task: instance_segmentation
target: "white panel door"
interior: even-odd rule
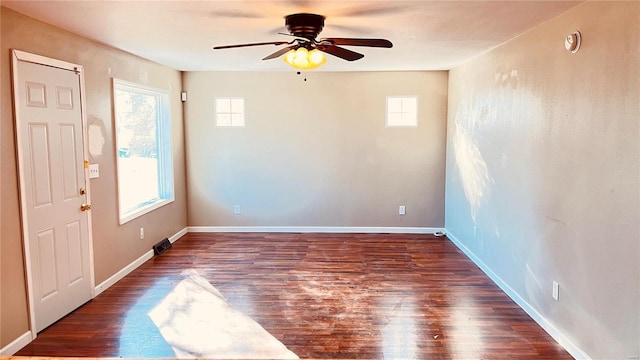
[[[35,331],[39,332],[92,298],[92,282],[89,240],[88,209],[84,206],[86,201],[83,134],[79,74],[75,71],[19,60],[14,71],[14,91],[15,97],[17,142],[20,168],[23,224],[30,278],[32,313],[35,318]]]

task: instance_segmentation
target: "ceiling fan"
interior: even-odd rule
[[[289,33],[278,33],[282,35],[295,37],[290,41],[277,41],[218,46],[213,49],[224,49],[268,45],[289,45],[261,59],[266,60],[277,58],[285,54],[284,61],[297,69],[311,69],[322,65],[326,60],[322,53],[326,53],[348,61],[353,61],[363,58],[364,55],[340,46],[352,46],[373,47],[390,48],[394,45],[388,40],[384,39],[360,38],[316,38],[323,28],[325,17],[321,15],[306,13],[298,13],[285,16],[285,24]]]

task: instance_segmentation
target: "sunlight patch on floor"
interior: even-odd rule
[[[409,297],[403,297],[401,298],[393,297],[383,299],[385,309],[390,309],[385,320],[386,323],[382,329],[383,354],[385,359],[415,359],[419,358],[419,351],[418,346],[419,340],[419,327],[415,320],[421,316],[418,308]]]
[[[185,278],[158,304],[148,314],[164,338],[172,347],[177,357],[188,358],[260,359],[299,359],[296,355],[252,319],[228,305],[222,295],[209,282],[191,269],[184,273]]]

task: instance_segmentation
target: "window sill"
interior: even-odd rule
[[[119,224],[122,225],[132,220],[148,213],[165,205],[172,203],[175,199],[173,197],[169,199],[161,199],[153,203],[144,206],[128,213],[120,216]]]

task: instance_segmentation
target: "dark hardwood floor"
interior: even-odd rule
[[[512,301],[474,264],[446,238],[429,235],[395,234],[335,234],[191,233],[178,240],[168,252],[149,261],[91,301],[40,333],[34,341],[15,355],[28,356],[135,357],[176,357],[146,314],[175,286],[184,270],[195,269],[223,294],[229,304],[252,318],[301,358],[440,359],[533,359],[572,359],[570,355]]]

